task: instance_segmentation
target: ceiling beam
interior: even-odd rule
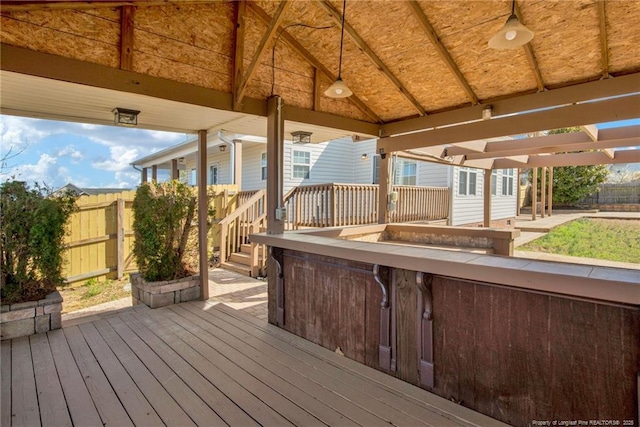
[[[567,106],[530,113],[516,115],[427,131],[418,132],[395,137],[382,138],[378,140],[378,149],[382,149],[387,153],[409,149],[462,142],[480,139],[491,138],[572,126],[578,126],[587,123],[605,122],[637,118],[640,104],[640,95],[629,96]]]
[[[543,156],[530,156],[529,160],[526,165],[511,160],[503,159],[499,159],[494,162],[493,169],[537,167],[550,167],[600,165],[626,163],[635,163],[640,162],[640,150],[636,149],[634,150],[619,150],[614,152],[614,157],[612,158],[601,152],[591,152],[547,155]]]
[[[462,88],[473,105],[479,104],[479,101],[466,79],[453,59],[446,48],[440,40],[435,30],[429,21],[419,3],[415,0],[410,0],[406,2],[412,12],[422,27],[425,33],[438,52],[440,56],[454,76]]]
[[[406,99],[419,113],[422,117],[426,115],[426,111],[422,106],[408,90],[375,53],[365,41],[360,36],[351,25],[345,22],[344,29],[356,45],[370,60],[392,83],[401,93]],[[317,4],[327,11],[340,28],[342,24],[342,14],[338,11],[326,0],[320,0]]]
[[[182,5],[211,3],[216,0],[131,0],[127,1],[117,0],[86,1],[52,0],[3,0],[0,3],[0,10],[3,12],[20,12],[40,10],[64,10],[68,9],[75,10],[109,8],[125,6],[145,7],[148,6],[160,6],[172,3]]]
[[[35,51],[0,43],[0,69],[6,71],[118,91],[142,95],[226,111],[232,111],[232,94],[176,81],[83,61]],[[322,113],[286,105],[285,119],[343,130],[349,133],[376,136],[379,131],[379,125],[355,119],[348,118],[328,113]],[[242,113],[266,117],[266,101],[245,97],[241,111]]]
[[[601,62],[602,60],[602,72],[603,78],[609,78],[609,65],[608,61],[609,57],[608,48],[607,34],[606,27],[606,13],[605,8],[606,0],[598,0],[598,14],[600,30]]]
[[[539,92],[544,91],[545,87],[539,65],[530,42],[523,46],[528,61],[536,81],[537,88]],[[525,25],[517,2],[516,1],[515,6],[516,15],[518,16],[519,22]]]
[[[280,23],[284,17],[284,13],[291,4],[291,2],[287,0],[282,0],[279,5],[265,32],[262,37],[250,64],[247,69],[240,85],[237,96],[235,100],[235,104],[241,104],[248,84],[257,70],[257,66],[267,47],[275,36],[279,27]]]
[[[302,57],[311,65],[319,71],[331,82],[336,80],[337,76],[332,73],[294,38],[281,27],[277,29],[281,38],[286,42]],[[358,108],[377,123],[382,123],[382,119],[359,98],[355,94],[347,98],[347,100]],[[271,20],[270,16],[262,9],[253,2],[248,2],[247,6],[259,19],[268,24]]]
[[[237,102],[240,98],[240,91],[244,68],[244,52],[245,28],[246,0],[238,0],[235,4],[235,19],[236,25],[234,31],[234,50],[232,83],[233,105],[233,109],[237,112],[242,106]]]
[[[585,125],[581,126],[582,131],[590,137],[592,141],[598,141],[598,136],[599,132],[597,127],[593,124],[588,124],[590,125]]]
[[[546,108],[638,92],[640,85],[640,72],[610,79],[599,80],[531,94],[517,96],[491,102],[493,117]],[[381,136],[391,136],[411,132],[463,123],[472,121],[481,120],[484,105],[477,105],[429,115],[424,117],[414,118],[392,123],[387,123],[382,126]],[[638,105],[634,110],[638,112]]]
[[[120,69],[128,71],[133,71],[133,53],[134,31],[134,18],[135,8],[131,6],[123,6],[121,7],[120,37]]]

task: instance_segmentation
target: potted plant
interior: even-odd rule
[[[56,288],[64,283],[62,275],[64,243],[67,222],[70,216],[75,210],[75,196],[69,193],[53,196],[49,190],[36,184],[32,189],[23,182],[17,181],[8,181],[0,184],[0,272],[1,316],[0,321],[2,339],[9,339],[60,328],[61,324],[62,299]]]
[[[154,181],[142,184],[137,190],[133,205],[134,256],[140,273],[131,274],[132,296],[134,304],[144,303],[153,309],[175,303],[197,299],[200,295],[200,283],[199,276],[194,274],[198,264],[185,262],[193,239],[192,226],[196,216],[196,199],[191,188],[177,180],[159,183]]]

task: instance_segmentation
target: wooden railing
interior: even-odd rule
[[[259,190],[254,192],[250,197],[241,199],[239,194],[237,209],[219,222],[220,230],[220,262],[224,262],[228,261],[231,254],[240,251],[243,244],[250,244],[249,237],[250,234],[259,232],[266,227],[266,203],[265,190]],[[260,270],[264,271],[266,264],[266,256],[259,257],[260,250],[264,255],[266,252],[266,248],[260,248],[261,245],[251,244],[252,274],[253,277],[257,276]],[[245,200],[241,204],[240,200]]]
[[[378,207],[379,189],[378,185],[342,184],[325,184],[295,187],[284,197],[284,203],[287,210],[287,229],[297,229],[301,227],[326,227],[358,225],[376,223],[378,219]],[[442,219],[447,218],[449,213],[449,189],[445,187],[394,186],[394,191],[398,191],[398,199],[395,211],[390,213],[391,222],[406,222]]]
[[[398,200],[395,211],[390,212],[390,222],[408,222],[434,220],[447,218],[449,214],[450,192],[448,187],[429,187],[407,186],[394,186],[393,191],[398,191]]]

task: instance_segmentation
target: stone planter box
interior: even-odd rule
[[[133,305],[144,304],[152,308],[156,308],[187,301],[195,300],[200,297],[200,276],[191,276],[181,279],[168,281],[152,282],[146,282],[138,272],[130,275],[132,297]]]
[[[46,298],[41,300],[1,306],[0,323],[0,334],[2,340],[12,339],[61,328],[62,324],[61,320],[62,304],[63,300],[59,292],[57,291],[48,294]]]

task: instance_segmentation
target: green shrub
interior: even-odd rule
[[[178,279],[190,275],[183,260],[188,239],[190,226],[195,217],[196,199],[191,190],[188,186],[178,181],[159,183],[155,182],[145,183],[138,188],[133,204],[134,221],[133,226],[135,240],[133,252],[140,272],[146,281],[161,281]]]
[[[63,283],[62,270],[64,245],[63,241],[66,231],[66,224],[70,216],[75,210],[75,196],[68,194],[53,197],[48,189],[36,185],[31,189],[23,182],[13,181],[0,184],[0,285],[3,303],[13,303],[40,299]]]

